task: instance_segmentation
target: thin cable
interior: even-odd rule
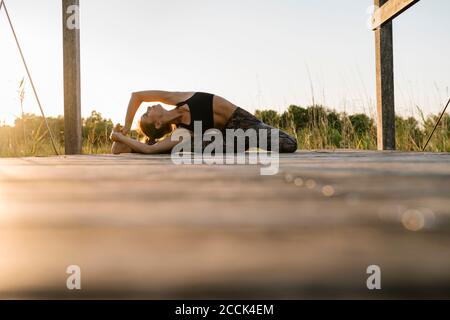
[[[425,146],[422,151],[425,151],[434,134],[442,119],[450,103],[450,98],[446,105],[443,111],[432,132]]]
[[[7,9],[6,4],[4,0],[1,0],[0,6],[0,10],[2,6],[3,5],[9,24],[19,51],[29,79],[36,99],[42,116],[43,116],[48,132],[50,136],[51,143],[56,155],[59,155],[56,146],[54,137],[44,112],[36,89],[27,64],[20,45],[14,28]]]

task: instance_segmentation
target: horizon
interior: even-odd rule
[[[281,113],[290,105],[308,106],[315,102],[338,112],[364,113],[373,118],[375,111],[375,78],[374,35],[366,26],[372,1],[368,0],[355,4],[348,0],[340,2],[301,3],[290,0],[259,2],[253,0],[244,2],[192,1],[188,4],[177,0],[152,2],[137,0],[126,3],[119,1],[92,0],[81,4],[82,117],[87,118],[94,109],[115,123],[123,123],[129,96],[134,91],[153,89],[184,91],[208,91],[222,96],[253,113],[257,109],[272,109]],[[416,107],[423,109],[426,115],[440,113],[449,96],[450,76],[441,70],[450,70],[450,60],[442,58],[450,55],[450,43],[441,41],[449,36],[450,24],[444,13],[450,10],[450,2],[440,1],[422,1],[394,22],[394,51],[396,82],[396,111],[398,115],[418,117]],[[62,68],[62,33],[60,24],[61,4],[50,0],[41,1],[38,6],[30,0],[7,1],[8,8],[48,118],[63,115]],[[10,124],[21,111],[17,91],[19,82],[25,74],[2,8],[0,16],[0,41],[2,45],[0,69],[5,70],[0,77],[0,87],[5,88],[0,93],[0,122]],[[24,112],[39,115],[39,111],[27,80]]]

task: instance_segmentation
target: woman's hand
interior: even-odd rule
[[[123,127],[119,124],[117,124],[113,129],[112,134],[111,132],[110,139],[114,142],[120,142],[122,137],[126,136],[123,133]]]
[[[125,126],[126,127],[119,125],[121,124],[117,124],[113,129],[113,132],[117,132],[121,133],[125,136],[129,135],[130,129]]]
[[[122,133],[118,132],[112,132],[110,137],[111,141],[116,142],[121,142],[123,137],[125,137]]]
[[[129,134],[130,130],[131,129],[126,126],[126,125],[122,127],[122,126],[119,125],[118,130],[119,128],[119,132],[120,132],[125,136],[127,136]]]

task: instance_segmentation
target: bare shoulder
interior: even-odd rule
[[[170,92],[170,96],[171,104],[175,105],[181,102],[183,102],[187,100],[192,97],[195,93],[196,92]]]
[[[145,102],[161,102],[167,104],[175,105],[179,103],[187,100],[194,95],[194,92],[182,92],[172,91],[150,90],[144,91],[138,91],[133,93],[133,96],[137,97],[140,101]]]
[[[172,92],[171,95],[171,99],[173,99],[175,105],[176,104],[188,100],[196,94],[196,92]],[[220,96],[216,95],[214,95],[214,105],[219,107],[220,108],[224,108],[222,107],[229,108],[233,109],[237,107],[232,103],[226,99]]]

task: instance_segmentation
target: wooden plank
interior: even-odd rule
[[[81,154],[82,146],[82,131],[81,108],[81,95],[80,72],[80,36],[79,21],[77,16],[79,11],[79,0],[62,0],[63,45],[64,77],[64,98],[65,134],[65,151],[67,155]]]
[[[377,5],[378,9],[374,13],[372,17],[372,27],[374,31],[384,24],[391,21],[421,0],[390,0],[382,6]]]
[[[378,117],[377,126],[378,150],[395,150],[396,146],[395,137],[395,106],[394,83],[394,69],[393,46],[393,32],[392,21],[386,23],[375,31],[376,66],[376,81],[377,103],[377,111]],[[379,6],[383,6],[388,0],[375,0],[375,5]]]
[[[366,268],[374,263],[381,267],[383,290],[375,293],[378,298],[450,298],[450,256],[442,253],[450,244],[450,153],[339,152],[302,152],[281,156],[279,175],[261,177],[258,166],[239,166],[173,165],[170,156],[123,155],[77,156],[42,158],[0,159],[0,298],[102,298],[177,299],[214,298],[223,299],[374,298],[374,293],[366,288]],[[67,291],[65,268],[75,264],[82,268],[82,292]]]

